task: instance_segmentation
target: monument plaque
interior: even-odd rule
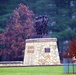
[[[50,53],[50,48],[45,48],[45,53]]]

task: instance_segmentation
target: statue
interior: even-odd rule
[[[37,36],[43,37],[43,36],[48,34],[48,27],[47,22],[48,24],[48,19],[46,15],[42,16],[39,16],[35,18],[35,25]]]

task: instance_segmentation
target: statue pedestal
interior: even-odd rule
[[[60,63],[59,55],[57,45],[57,39],[55,38],[36,38],[34,39],[27,39],[26,41],[26,45],[25,49],[26,47],[25,51],[24,60],[24,65],[28,66],[35,65],[59,65]]]

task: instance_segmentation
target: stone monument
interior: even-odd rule
[[[57,39],[55,38],[37,38],[35,39],[27,39],[26,42],[26,46],[24,60],[24,64],[28,66],[29,65],[59,65],[60,63],[59,55],[57,45],[56,41],[57,43]]]
[[[36,18],[36,22],[35,26],[37,34],[37,37],[32,39],[26,39],[25,53],[24,56],[24,65],[28,66],[35,65],[59,65],[60,63],[59,55],[57,45],[57,39],[55,38],[43,37],[46,35],[47,37],[48,32],[48,28],[47,23],[48,19],[47,16],[41,16]]]

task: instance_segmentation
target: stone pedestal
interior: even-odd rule
[[[28,66],[33,65],[59,65],[60,63],[59,55],[57,45],[57,39],[55,38],[36,38],[34,39],[27,39],[26,41],[26,45],[25,49],[26,47],[25,51],[24,60],[24,65]]]

